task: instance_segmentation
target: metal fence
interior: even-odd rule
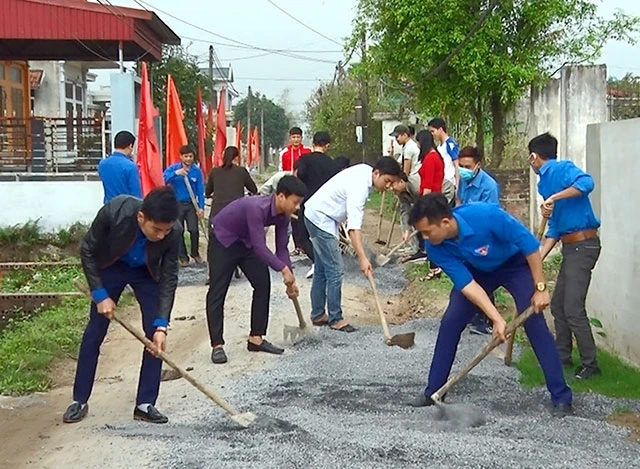
[[[59,173],[94,172],[100,160],[110,152],[110,140],[107,122],[102,118],[46,118],[34,117],[25,119],[0,119],[0,172]]]

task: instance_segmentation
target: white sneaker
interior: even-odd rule
[[[312,278],[314,274],[314,265],[313,263],[310,269],[306,274],[305,277],[308,279]]]

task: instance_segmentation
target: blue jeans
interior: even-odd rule
[[[141,310],[143,327],[146,337],[151,340],[155,330],[153,323],[157,316],[159,291],[158,284],[150,275],[146,267],[132,268],[123,263],[117,263],[99,272],[104,287],[108,292],[111,299],[117,303],[125,287],[128,283],[132,288]],[[98,313],[95,303],[91,302],[89,321],[85,330],[79,352],[73,391],[73,400],[82,403],[87,403],[92,391],[101,345],[106,335],[110,322],[105,316]],[[136,399],[136,405],[143,404],[150,404],[155,405],[159,391],[162,363],[161,359],[154,357],[144,349]]]
[[[446,383],[450,373],[461,334],[468,323],[479,310],[458,289],[453,289],[450,294],[450,300],[441,322],[428,379],[428,383],[424,393],[429,397]],[[535,314],[524,323],[524,328],[545,377],[546,383],[553,404],[572,404],[572,391],[566,384],[560,359],[553,337],[547,326],[543,314]],[[468,267],[474,279],[490,296],[498,287],[502,286],[514,297],[518,315],[531,305],[531,298],[534,292],[534,282],[528,265],[524,257],[515,257],[508,261],[496,271],[487,273]]]
[[[341,290],[344,273],[344,265],[337,237],[322,230],[316,226],[305,217],[304,222],[308,230],[313,248],[315,263],[311,292],[311,320],[315,321],[321,318],[325,311],[325,303],[327,308],[329,325],[335,324],[344,318],[341,307]]]

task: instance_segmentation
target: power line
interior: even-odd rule
[[[306,24],[298,19],[294,16],[271,0],[267,0],[268,4],[269,3],[279,10],[287,16],[295,21],[299,24],[311,31],[324,38],[342,47],[344,45],[340,43],[311,27]]]
[[[219,34],[180,18],[165,11],[155,7],[151,4],[143,0],[133,0],[138,4],[143,6],[146,5],[153,9],[178,21],[201,31],[237,44],[244,46],[248,48],[265,52],[270,52],[294,59],[305,60],[321,63],[335,63],[332,61],[328,61],[300,55],[272,50],[256,46]]]
[[[247,46],[229,43],[218,42],[204,39],[187,36],[182,35],[181,38],[192,41],[216,45],[226,47],[249,50],[254,50],[257,48],[253,46]],[[265,51],[269,51],[269,53],[285,52],[292,53],[342,53],[344,50],[328,50],[306,49],[294,49],[264,48]]]
[[[240,80],[263,81],[271,81],[294,82],[317,82],[322,80],[317,78],[315,79],[293,78],[276,77],[235,77],[235,79]]]

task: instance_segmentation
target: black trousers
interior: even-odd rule
[[[567,244],[563,244],[562,251],[563,260],[551,301],[551,313],[554,318],[556,333],[556,344],[561,360],[566,361],[571,360],[572,350],[572,336],[575,337],[582,365],[588,368],[594,368],[598,367],[596,355],[597,350],[588,316],[585,308],[585,304],[593,269],[599,257],[601,249],[600,240],[597,236],[588,240]]]
[[[252,286],[253,292],[251,311],[251,323],[250,336],[261,336],[266,335],[269,316],[270,288],[270,278],[268,266],[259,259],[254,250],[246,247],[243,243],[239,241],[226,248],[219,242],[212,232],[209,239],[208,259],[210,282],[207,294],[206,310],[210,339],[212,347],[225,344],[223,337],[224,309],[224,303],[234,271],[238,266],[242,271]]]
[[[309,259],[314,263],[314,257],[313,246],[311,242],[309,233],[304,222],[304,206],[301,206],[298,214],[298,220],[291,219],[293,237],[296,248],[302,249]]]
[[[198,217],[194,206],[192,202],[180,202],[179,207],[179,224],[184,227],[186,221],[186,228],[190,235],[191,253],[191,258],[199,257],[199,238]],[[182,236],[179,256],[181,260],[188,260],[188,256],[184,239]]]

